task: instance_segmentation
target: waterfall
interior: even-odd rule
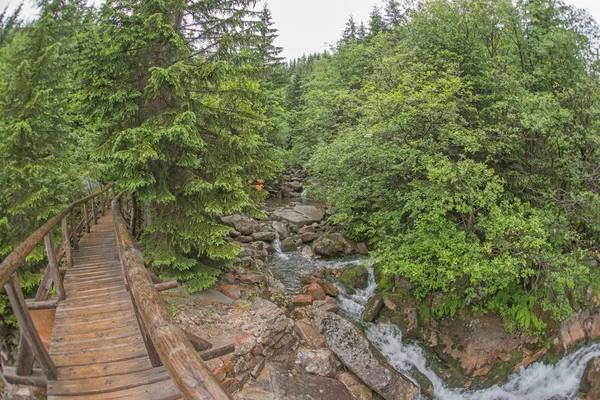
[[[432,382],[436,399],[443,400],[530,400],[575,399],[579,388],[580,382],[588,362],[594,358],[600,356],[600,343],[591,344],[564,358],[555,365],[547,365],[542,362],[534,363],[512,375],[506,383],[481,390],[458,389],[448,388],[442,379],[429,367],[424,350],[417,343],[403,343],[401,330],[396,325],[366,323],[362,322],[362,314],[368,298],[374,294],[376,286],[372,267],[368,265],[369,273],[369,286],[363,290],[356,290],[354,295],[345,294],[343,285],[337,284],[341,294],[338,298],[339,309],[351,319],[367,326],[366,335],[370,341],[388,360],[395,369],[408,376],[411,369],[416,368]]]
[[[275,251],[275,256],[281,259],[285,260],[289,260],[289,256],[281,251],[281,242],[279,233],[276,228],[275,231],[276,238],[272,243],[273,248]]]

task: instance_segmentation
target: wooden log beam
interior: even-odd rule
[[[61,221],[61,227],[63,238],[63,242],[62,244],[64,248],[68,267],[71,268],[74,266],[72,252],[70,244],[70,234],[68,226],[68,220],[66,214]]]
[[[74,209],[71,209],[70,212],[71,232],[71,234],[73,242],[73,247],[76,251],[79,248],[77,227],[76,222],[75,213]]]
[[[2,372],[2,373],[7,382],[14,384],[27,385],[39,387],[46,387],[47,383],[47,379],[42,370],[36,369],[32,371],[31,375],[27,376],[19,376],[17,373],[16,368],[4,366]]]
[[[112,201],[112,211],[121,261],[129,283],[132,295],[138,308],[139,314],[165,367],[175,384],[186,399],[206,399],[219,400],[232,399],[205,364],[181,329],[173,323],[172,318],[151,279],[143,261],[143,255],[128,230],[120,210],[119,197]]]
[[[87,201],[84,204],[84,219],[85,229],[87,233],[90,233],[90,221],[88,218],[89,213]]]
[[[16,365],[16,374],[19,376],[30,376],[33,370],[34,360],[34,355],[31,347],[25,337],[21,331],[20,336],[18,350]]]
[[[10,278],[9,282],[5,287],[14,314],[17,320],[20,330],[28,342],[35,357],[40,364],[48,380],[56,380],[57,376],[57,370],[39,335],[37,331],[26,304],[17,275],[15,274]]]
[[[101,194],[101,192],[77,201],[70,205],[58,214],[49,220],[12,251],[0,264],[0,287],[4,287],[9,281],[12,276],[41,240],[43,240],[49,231],[61,221],[63,217],[75,207],[88,200]],[[103,190],[107,191],[113,188],[112,183]]]
[[[185,335],[190,341],[194,347],[195,351],[201,352],[212,348],[214,346],[209,341],[205,340],[191,332],[185,329],[182,329]]]
[[[55,286],[57,294],[59,300],[66,300],[66,293],[63,284],[61,275],[59,269],[58,264],[54,250],[53,235],[51,231],[44,237],[51,276]]]
[[[175,280],[169,280],[158,284],[154,284],[159,293],[160,292],[172,289],[175,289],[179,287],[178,282]]]
[[[37,310],[56,309],[58,305],[58,301],[57,299],[42,301],[36,301],[33,299],[27,299],[26,302],[27,308],[30,310]]]

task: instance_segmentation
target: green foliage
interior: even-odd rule
[[[103,5],[97,24],[81,36],[82,59],[79,72],[83,82],[81,93],[81,113],[88,116],[89,127],[96,130],[95,142],[99,149],[95,156],[108,176],[115,179],[121,189],[137,194],[145,220],[141,243],[147,261],[163,275],[173,276],[185,283],[191,293],[213,285],[223,266],[232,264],[240,248],[223,240],[230,229],[219,222],[218,216],[235,212],[257,213],[254,202],[262,197],[251,184],[255,179],[266,179],[280,167],[273,159],[273,148],[263,139],[270,121],[263,116],[267,108],[264,93],[256,77],[258,73],[251,54],[258,54],[262,61],[274,59],[273,50],[265,46],[272,34],[266,21],[253,23],[249,9],[253,1],[217,2],[148,1],[127,1]],[[254,31],[263,29],[258,50],[254,50]]]
[[[433,292],[446,292],[446,301],[435,311],[439,315],[453,314],[465,306],[499,312],[512,327],[541,332],[545,317],[563,321],[585,302],[584,292],[591,280],[589,259],[596,257],[600,240],[600,204],[597,162],[600,156],[598,55],[597,25],[586,15],[558,1],[523,2],[468,0],[455,1],[431,0],[407,8],[392,0],[386,4],[383,28],[377,11],[372,14],[373,31],[363,41],[351,40],[350,29],[334,53],[313,62],[310,72],[293,85],[297,107],[293,110],[293,154],[298,162],[308,166],[316,180],[310,192],[327,198],[334,210],[331,222],[345,226],[351,239],[369,241],[376,249],[373,254],[384,266],[384,273],[401,275],[412,281],[417,296],[423,298]]]

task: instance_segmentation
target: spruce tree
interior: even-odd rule
[[[140,240],[147,261],[163,276],[173,276],[186,283],[189,291],[201,290],[213,284],[222,267],[235,260],[240,248],[223,240],[231,229],[220,222],[219,216],[236,212],[259,213],[252,201],[260,195],[252,185],[255,180],[268,178],[275,166],[268,158],[264,139],[260,135],[264,122],[261,90],[253,77],[253,68],[247,68],[242,55],[252,43],[258,30],[258,15],[248,10],[256,3],[250,0],[212,1],[154,0],[123,0],[110,2],[103,6],[97,28],[82,38],[83,57],[81,75],[86,82],[81,94],[82,109],[90,118],[89,122],[95,129],[99,150],[96,156],[121,189],[138,196],[145,224]]]

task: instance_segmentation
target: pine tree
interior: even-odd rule
[[[99,151],[97,156],[115,180],[118,187],[138,196],[145,222],[141,243],[147,261],[163,275],[172,276],[185,283],[191,292],[213,285],[222,266],[231,264],[241,248],[223,240],[231,229],[220,223],[218,216],[242,211],[257,215],[253,200],[259,196],[252,184],[254,180],[267,178],[276,165],[268,159],[264,140],[260,135],[264,122],[261,92],[252,68],[246,68],[240,51],[251,45],[257,31],[257,15],[249,11],[255,1],[245,0],[188,2],[181,0],[124,0],[107,4],[102,8],[98,29],[90,31],[82,40],[83,56],[81,74],[86,83],[81,93],[83,109],[96,129]]]
[[[385,30],[386,26],[379,7],[375,6],[372,11],[370,15],[369,26],[369,36],[375,36]]]
[[[358,29],[355,21],[353,15],[350,15],[349,19],[346,24],[346,26],[342,35],[342,43],[346,44],[350,43],[354,43],[357,41],[358,35]]]
[[[51,2],[39,2],[41,13],[39,20],[28,26],[13,29],[13,38],[2,47],[0,55],[0,233],[1,242],[0,256],[6,255],[44,221],[62,208],[68,201],[67,195],[76,182],[69,160],[73,128],[68,114],[72,92],[71,73],[69,53],[80,15],[78,4],[62,0],[55,0]],[[14,19],[4,27],[14,25]]]
[[[274,41],[278,37],[277,30],[273,28],[273,24],[271,12],[266,3],[260,15],[260,20],[257,50],[262,59],[262,64],[268,66],[281,66],[284,58],[279,56],[283,50],[281,47],[275,46]]]

